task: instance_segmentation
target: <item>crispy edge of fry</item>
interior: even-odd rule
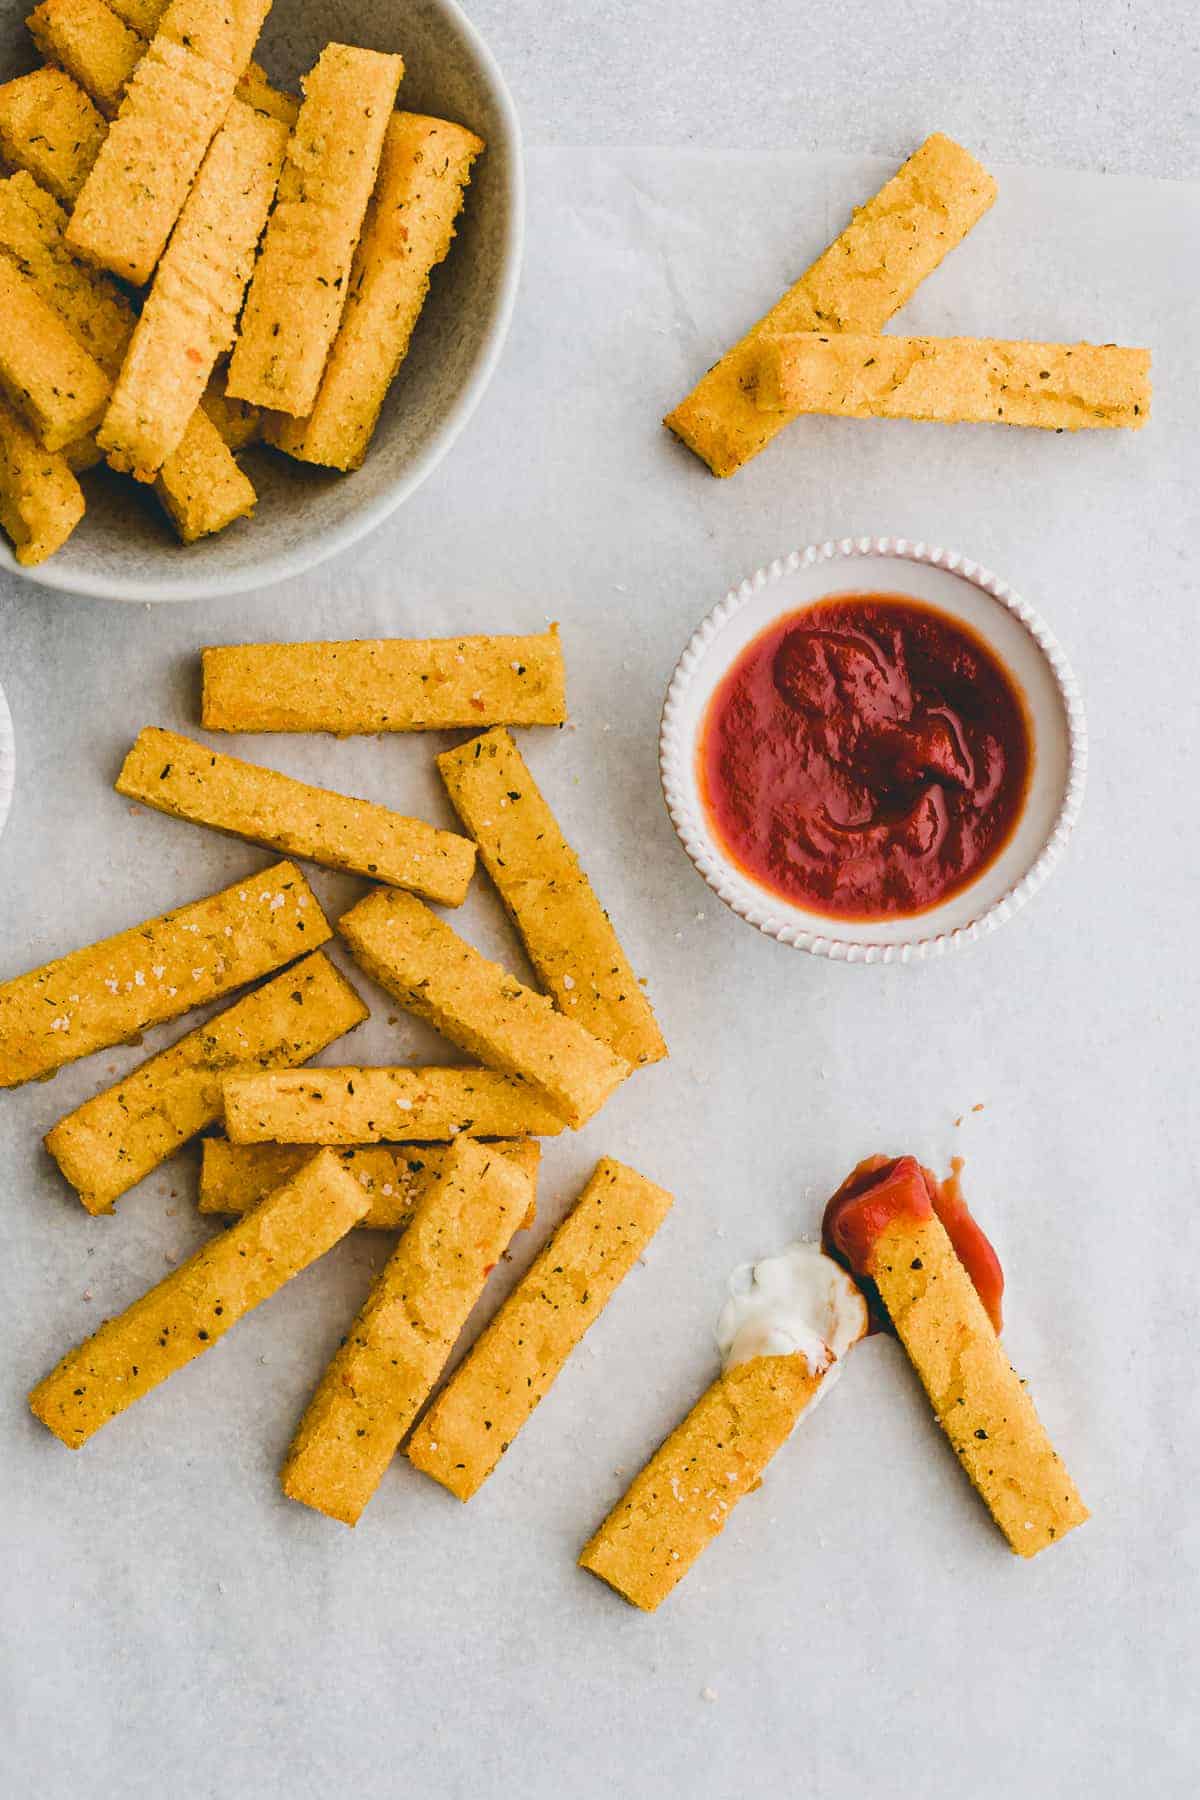
[[[673,1204],[673,1196],[628,1166],[602,1157],[570,1212],[463,1361],[414,1433],[407,1452],[410,1461],[465,1503],[478,1491],[559,1376],[565,1364],[654,1237]]]
[[[631,966],[610,919],[508,730],[498,727],[437,757],[438,769],[454,809],[477,844],[481,858],[541,980],[564,1015],[573,1018],[634,1068],[664,1059],[669,1054],[651,1006]]]
[[[93,1335],[69,1352],[28,1396],[33,1414],[69,1448],[79,1449],[96,1431],[212,1346],[245,1315],[331,1247],[359,1220],[368,1206],[362,1190],[327,1152],[318,1151],[294,1178],[217,1236],[120,1314],[105,1321]]]
[[[43,1139],[47,1150],[90,1214],[111,1213],[115,1202],[184,1143],[221,1117],[223,1075],[230,1069],[293,1066],[322,1050],[367,1018],[369,1011],[349,982],[320,949],[248,993],[58,1121]]]
[[[854,214],[849,225],[763,318],[707,372],[690,394],[665,417],[664,424],[719,477],[730,476],[765,447],[792,417],[759,412],[754,395],[754,366],[761,335],[800,328],[879,330],[987,211],[996,196],[996,182],[968,152],[942,133],[927,138],[889,181]]]

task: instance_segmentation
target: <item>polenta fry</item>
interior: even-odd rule
[[[930,136],[872,199],[856,211],[849,225],[778,303],[701,380],[693,391],[663,421],[718,476],[729,476],[768,445],[793,415],[760,412],[754,396],[755,367],[763,335],[794,331],[879,331],[989,208],[996,194],[996,183],[968,152],[941,133]]]
[[[118,114],[79,196],[67,235],[70,247],[89,260],[141,286],[149,281],[211,140],[223,120],[270,5],[270,0],[172,0],[128,85]]]
[[[668,1051],[652,1010],[606,913],[508,731],[499,727],[436,758],[451,803],[478,846],[483,862],[520,934],[535,971],[561,1010],[634,1067],[663,1059]]]
[[[95,358],[83,349],[28,275],[22,273],[9,257],[0,255],[0,386],[47,450],[59,450],[90,432],[102,416],[110,390],[109,381]]]
[[[221,530],[237,520],[252,515],[257,499],[256,491],[202,407],[197,407],[189,420],[182,439],[162,467],[155,481],[155,492],[185,544]]]
[[[465,1502],[479,1489],[560,1374],[566,1361],[645,1250],[674,1202],[671,1194],[613,1158],[601,1158],[573,1208],[461,1364],[412,1437],[407,1453],[411,1462]]]
[[[230,1228],[214,1237],[188,1260],[67,1355],[28,1397],[32,1412],[69,1448],[78,1448],[117,1415],[214,1345],[237,1321],[328,1250],[359,1220],[368,1204],[363,1191],[328,1152],[317,1152],[298,1174]]]
[[[1111,345],[1065,344],[954,338],[942,339],[876,335],[799,333],[765,338],[757,371],[757,399],[760,409],[858,418],[905,419],[950,423],[993,423],[1065,431],[1092,428],[1141,428],[1150,413],[1149,351]]]
[[[403,69],[402,58],[329,43],[303,84],[305,96],[288,148],[277,199],[248,294],[239,336],[230,362],[227,390],[232,396],[298,416],[310,413],[345,303],[353,256],[378,168],[384,136]]]
[[[217,360],[230,346],[257,245],[275,190],[287,137],[285,125],[235,100],[207,152],[160,263],[133,335],[97,438],[112,466],[151,481],[183,438]]]
[[[383,806],[303,783],[272,769],[214,752],[178,733],[148,727],[140,733],[117,778],[116,790],[172,816],[238,835],[276,850],[417,892],[443,905],[458,906],[465,900],[475,865],[475,846],[469,839],[394,812]]]
[[[232,885],[0,984],[0,1088],[51,1075],[71,1061],[128,1040],[150,1026],[163,1023],[274,970],[328,940],[331,930],[306,882],[293,864],[282,862]]]
[[[111,118],[116,114],[127,84],[146,48],[144,40],[127,26],[103,0],[44,0],[25,21],[36,44],[48,61],[60,65],[88,93],[102,113]]]
[[[360,466],[388,390],[408,350],[409,341],[429,289],[431,271],[448,253],[473,161],[485,149],[482,140],[459,125],[400,111],[388,123],[378,175],[352,268],[345,310],[310,415],[296,420],[281,412],[268,417],[265,438],[296,459],[345,470]]]
[[[202,724],[211,731],[290,732],[329,732],[338,736],[495,725],[554,725],[566,720],[565,672],[557,625],[542,635],[229,645],[202,650]]]
[[[400,1140],[433,1141],[464,1135],[489,1137],[552,1136],[561,1133],[565,1123],[528,1085],[495,1070],[467,1067],[344,1067],[307,1068],[290,1080],[277,1071],[231,1076],[224,1087],[226,1133],[234,1143],[276,1142],[351,1145]]]
[[[440,1179],[419,1205],[306,1409],[280,1475],[285,1494],[347,1524],[355,1525],[441,1371],[489,1275],[526,1212],[531,1192],[527,1177],[495,1149],[461,1138],[446,1155]]]
[[[488,960],[424,903],[397,890],[378,888],[340,918],[337,928],[361,967],[410,1011],[485,1064],[523,1079],[576,1129],[592,1117],[630,1073],[630,1066],[584,1029],[555,1010],[550,1000],[520,983],[500,965]]]
[[[362,1229],[402,1229],[413,1211],[441,1176],[451,1145],[443,1143],[396,1143],[343,1146],[332,1152],[361,1185],[370,1203],[369,1211],[357,1222]],[[204,1138],[197,1209],[203,1214],[239,1215],[258,1203],[271,1189],[292,1176],[313,1153],[313,1146],[268,1143],[234,1144],[223,1138]],[[536,1221],[536,1189],[542,1148],[536,1139],[493,1140],[491,1146],[519,1167],[531,1182],[531,1200],[522,1224],[529,1229]]]
[[[64,456],[45,449],[7,402],[0,398],[0,522],[13,545],[16,561],[23,566],[36,566],[62,546],[84,514],[84,495]]]
[[[60,69],[45,66],[0,86],[0,153],[6,163],[29,174],[57,200],[73,206],[107,133],[107,124],[81,87]]]
[[[59,204],[29,173],[21,172],[0,181],[0,250],[12,258],[81,346],[111,378],[119,368],[136,318],[128,300],[112,278],[78,263],[66,249],[63,240],[67,216]]]
[[[45,1137],[45,1146],[90,1213],[109,1213],[115,1202],[177,1149],[221,1116],[223,1078],[232,1070],[292,1066],[305,1061],[368,1017],[366,1005],[327,957],[318,951],[243,997],[59,1121]]]

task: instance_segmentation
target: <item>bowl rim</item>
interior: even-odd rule
[[[483,69],[512,147],[509,199],[495,319],[476,366],[442,422],[435,440],[400,481],[320,538],[273,554],[240,569],[204,576],[171,578],[170,592],[163,592],[162,578],[91,576],[85,570],[68,572],[53,556],[34,566],[18,564],[7,541],[0,541],[0,567],[43,587],[80,596],[131,603],[167,604],[234,595],[270,586],[308,571],[357,543],[386,519],[431,475],[464,430],[489,385],[509,334],[520,280],[524,240],[526,200],[522,131],[515,103],[492,51],[456,0],[439,0]]]
[[[830,960],[871,964],[907,963],[931,959],[975,942],[1004,925],[1039,890],[1062,857],[1082,805],[1088,762],[1087,728],[1080,688],[1061,646],[1041,616],[995,573],[959,552],[903,537],[856,537],[816,543],[773,560],[731,588],[694,630],[670,678],[661,715],[659,746],[660,777],[667,809],[684,849],[705,882],[735,914],[778,943]],[[996,600],[1022,624],[1042,653],[1052,675],[1064,709],[1068,743],[1067,778],[1059,811],[1039,853],[1019,880],[960,927],[948,931],[920,934],[902,942],[839,939],[836,920],[829,918],[829,931],[805,928],[769,912],[770,898],[764,889],[762,909],[748,902],[729,880],[747,881],[688,802],[683,778],[694,757],[696,731],[683,728],[683,702],[700,667],[723,627],[764,589],[803,569],[819,564],[885,557],[923,564],[959,576]]]

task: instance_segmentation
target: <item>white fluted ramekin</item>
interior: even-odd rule
[[[1062,650],[1041,618],[998,577],[958,553],[906,539],[861,537],[817,544],[773,562],[730,590],[697,628],[676,666],[666,696],[660,733],[660,766],[666,805],[684,848],[709,887],[741,918],[786,945],[839,961],[872,963],[925,960],[976,941],[1008,921],[1042,885],[1061,857],[1082,804],[1087,764],[1086,726],[1080,691]],[[778,617],[834,595],[867,591],[895,593],[931,604],[975,631],[1016,678],[1026,701],[1032,733],[1033,760],[1029,791],[1015,830],[1001,854],[969,886],[919,915],[859,922],[802,908],[759,884],[738,866],[716,838],[701,794],[698,753],[707,710],[715,689],[745,647]]]

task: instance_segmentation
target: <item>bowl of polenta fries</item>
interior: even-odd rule
[[[37,0],[0,8],[0,560],[49,587],[121,600],[182,600],[240,591],[291,576],[355,542],[410,495],[455,441],[486,387],[505,338],[517,287],[524,219],[519,125],[499,68],[453,0],[415,0],[401,11],[381,0]]]

